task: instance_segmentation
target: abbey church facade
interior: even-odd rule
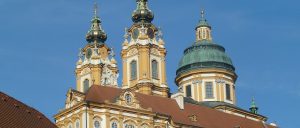
[[[253,101],[250,110],[245,110],[236,106],[235,84],[237,77],[234,66],[230,58],[225,52],[225,48],[212,40],[211,27],[205,18],[204,11],[195,30],[195,34],[196,38],[194,43],[183,51],[182,59],[180,60],[176,74],[175,82],[178,87],[178,92],[171,94],[167,81],[166,70],[166,60],[167,50],[163,39],[161,30],[152,23],[154,19],[154,15],[148,6],[148,0],[136,0],[137,7],[132,14],[132,26],[126,29],[124,42],[120,43],[122,50],[120,54],[122,59],[121,63],[123,68],[119,69],[117,61],[115,59],[115,52],[105,43],[108,37],[101,25],[101,21],[97,14],[95,8],[95,14],[91,22],[91,27],[86,36],[87,43],[79,52],[79,56],[75,71],[76,81],[76,89],[72,89],[68,90],[64,109],[61,110],[54,116],[56,125],[60,128],[275,128],[276,124],[266,124],[267,117],[260,115],[254,101]],[[122,83],[117,82],[120,73],[122,73]]]

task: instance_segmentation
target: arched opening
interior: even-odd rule
[[[94,121],[93,124],[94,128],[101,128],[101,119],[97,117],[93,119],[95,120]]]
[[[90,83],[88,79],[85,79],[83,83],[83,91],[85,94],[88,90],[90,86],[89,83]]]
[[[206,96],[205,94],[206,98],[207,99],[213,99],[214,97],[213,87],[213,83],[211,82],[206,82],[205,84],[205,88]]]
[[[151,64],[152,72],[152,78],[157,79],[158,79],[158,62],[156,60],[152,60]]]
[[[229,84],[226,84],[226,98],[227,100],[231,100],[231,89]]]
[[[75,128],[80,128],[80,121],[77,119],[75,123]]]
[[[111,124],[111,128],[118,128],[118,125],[116,121],[113,121]]]
[[[137,63],[134,59],[130,64],[130,79],[132,80],[136,80],[137,78]]]

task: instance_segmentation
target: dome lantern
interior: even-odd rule
[[[212,41],[211,30],[211,26],[210,26],[205,18],[205,13],[203,9],[201,12],[201,19],[200,19],[198,24],[195,29],[196,31],[196,43],[201,43],[201,41],[211,42]]]

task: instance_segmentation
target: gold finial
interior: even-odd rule
[[[205,10],[201,10],[201,18],[204,19],[205,12],[203,11]]]
[[[97,16],[98,5],[96,1],[94,4],[94,17],[98,17]]]

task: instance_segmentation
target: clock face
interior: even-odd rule
[[[154,33],[153,29],[149,28],[147,32],[148,37],[151,39],[155,38],[154,37]]]
[[[139,30],[137,28],[133,30],[133,34],[132,38],[135,39],[137,39],[139,35]]]
[[[90,59],[92,55],[92,49],[88,48],[90,49],[87,49],[86,56],[89,60]]]

